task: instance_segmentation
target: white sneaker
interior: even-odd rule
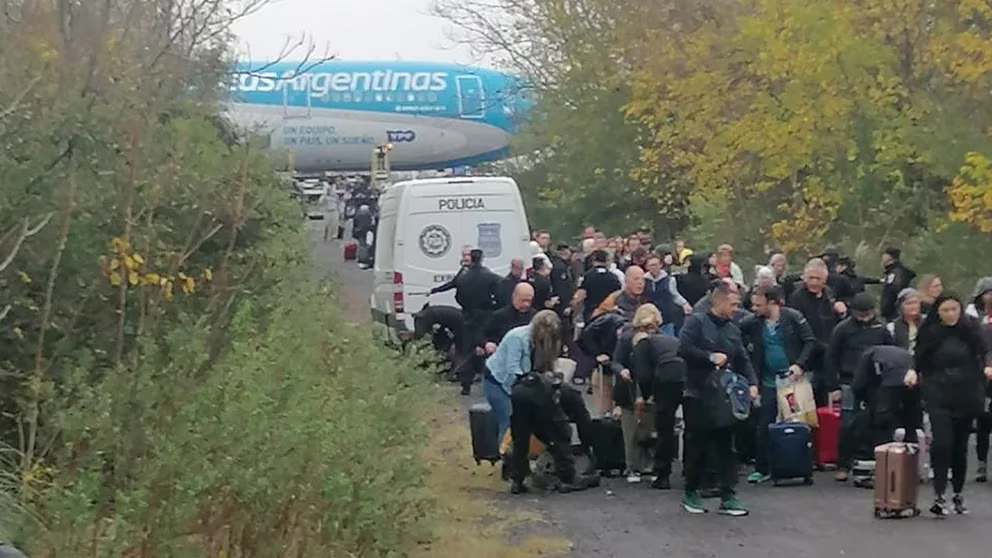
[[[641,483],[642,479],[640,473],[632,472],[627,475],[627,482],[630,484],[636,484]]]

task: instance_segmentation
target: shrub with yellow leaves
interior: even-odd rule
[[[119,237],[111,239],[109,255],[101,255],[100,260],[100,265],[110,285],[114,287],[120,287],[125,280],[127,287],[154,287],[159,289],[163,297],[167,300],[172,300],[177,283],[183,294],[189,295],[196,292],[197,283],[193,276],[184,272],[178,272],[174,275],[155,270],[140,253],[133,250],[129,242]],[[209,282],[212,278],[212,269],[204,268],[200,274],[202,281]]]

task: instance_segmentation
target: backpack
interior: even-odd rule
[[[709,417],[712,428],[724,428],[731,427],[742,421],[746,420],[750,417],[752,404],[748,382],[741,376],[729,368],[722,368],[713,371],[713,389]]]

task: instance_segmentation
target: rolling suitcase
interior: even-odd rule
[[[597,468],[607,476],[615,476],[621,474],[626,467],[625,454],[625,448],[622,429],[620,423],[610,417],[598,417],[593,419],[591,424],[592,434],[592,448]]]
[[[915,444],[893,442],[875,447],[874,514],[876,518],[889,518],[921,515],[917,505],[919,485],[918,448]]]
[[[816,463],[818,468],[823,469],[836,464],[841,417],[840,409],[837,405],[817,408],[819,426],[814,432],[814,443]]]
[[[365,245],[359,246],[356,250],[356,258],[357,263],[362,264],[370,264],[372,258],[371,245]]]
[[[768,431],[767,457],[770,478],[777,487],[781,480],[800,479],[807,485],[813,484],[813,472],[811,448],[812,444],[811,428],[807,424],[796,421],[769,424]]]
[[[486,460],[493,464],[501,460],[499,449],[498,430],[498,424],[490,406],[485,403],[476,403],[469,409],[470,431],[473,453],[477,465]]]
[[[358,246],[357,242],[353,241],[348,241],[344,243],[343,250],[343,256],[345,261],[355,260],[357,256],[357,250]]]

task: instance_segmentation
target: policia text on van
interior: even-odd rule
[[[486,267],[499,275],[507,275],[513,259],[530,260],[529,232],[528,221],[517,184],[508,177],[459,177],[405,181],[389,187],[381,197],[374,270],[374,288],[371,300],[371,313],[377,333],[396,341],[409,339],[414,328],[412,313],[421,309],[428,300],[432,306],[458,306],[451,291],[430,295],[431,289],[451,279],[460,268],[462,248],[482,249]]]

